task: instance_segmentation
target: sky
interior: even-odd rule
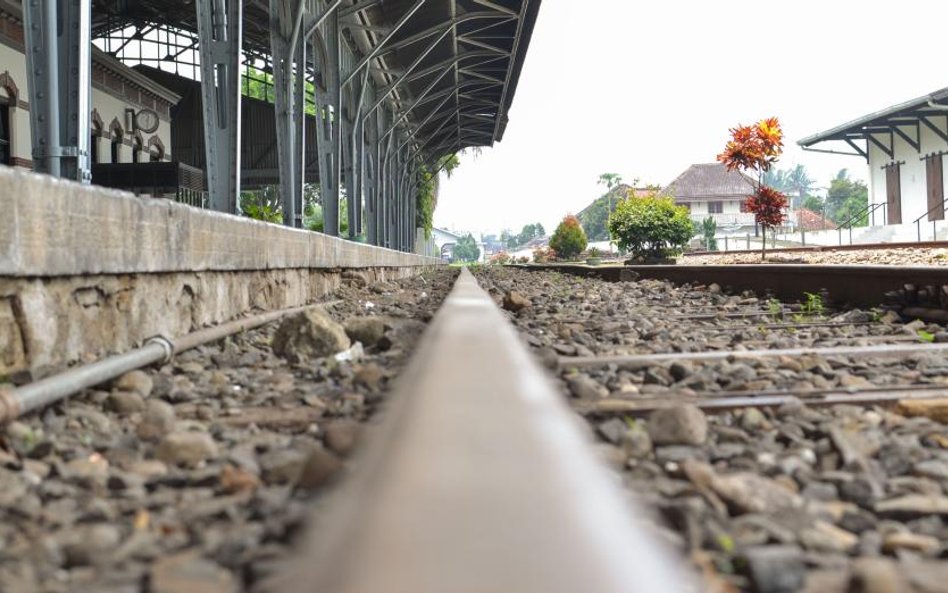
[[[605,191],[596,181],[602,172],[620,173],[626,182],[666,185],[693,163],[713,162],[727,141],[729,128],[771,116],[780,117],[785,133],[785,150],[778,169],[802,164],[823,188],[840,168],[849,168],[852,178],[869,179],[865,159],[801,151],[798,139],[947,86],[948,76],[940,65],[948,6],[940,0],[901,0],[896,7],[856,0],[772,0],[761,2],[664,0],[645,2],[626,0],[543,0],[502,142],[477,154],[465,154],[450,179],[443,179],[434,221],[437,227],[477,233],[496,233],[505,228],[519,231],[526,223],[541,222],[549,233],[564,215],[577,212]]]

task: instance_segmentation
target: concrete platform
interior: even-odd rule
[[[438,264],[440,260],[342,240],[316,233],[203,210],[165,200],[137,197],[127,193],[73,183],[0,166],[0,383],[5,375],[18,381],[41,376],[71,363],[125,350],[154,335],[179,336],[207,325],[230,320],[246,313],[298,306],[312,301],[338,287],[345,277],[357,283],[408,276]]]

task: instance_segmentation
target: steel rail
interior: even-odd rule
[[[595,277],[609,281],[628,281],[642,279],[665,280],[676,284],[697,283],[708,285],[712,283],[738,291],[753,290],[759,293],[769,291],[782,300],[794,300],[802,297],[805,292],[818,293],[825,290],[831,302],[844,302],[852,306],[871,307],[885,303],[889,294],[907,286],[940,288],[948,285],[948,266],[917,266],[812,264],[666,265],[590,266],[572,264],[549,264],[543,265],[517,266],[525,269],[555,271],[586,277]]]
[[[710,402],[722,400],[748,401],[746,400],[769,401],[763,398],[798,398],[801,402],[818,401],[822,398],[841,396],[861,396],[876,395],[881,397],[897,393],[917,393],[919,398],[926,394],[934,398],[948,397],[948,384],[940,383],[905,383],[888,385],[868,385],[856,388],[787,389],[783,390],[772,389],[757,391],[700,391],[677,396],[674,391],[657,395],[636,395],[625,398],[612,396],[597,400],[580,400],[571,402],[572,408],[582,415],[587,416],[622,413],[627,410],[633,411],[655,405],[671,405],[687,402]]]
[[[890,405],[909,400],[939,400],[948,398],[948,388],[943,387],[939,389],[922,389],[908,388],[871,391],[854,391],[838,390],[819,395],[803,398],[793,392],[776,395],[749,395],[707,398],[685,397],[676,397],[672,394],[659,398],[652,398],[637,400],[601,400],[589,406],[578,406],[576,410],[587,416],[601,416],[618,415],[645,416],[657,410],[685,404],[691,404],[708,413],[718,413],[744,408],[770,408],[790,404],[801,403],[811,407],[823,407],[843,404],[868,406],[873,405]]]
[[[943,355],[948,352],[948,343],[926,343],[922,344],[896,344],[865,346],[819,347],[807,347],[782,349],[740,350],[670,353],[658,353],[627,355],[614,355],[579,357],[559,357],[558,362],[560,368],[596,368],[614,364],[626,369],[642,368],[679,361],[698,362],[717,362],[731,359],[740,360],[757,360],[765,358],[794,357],[811,355],[824,356],[856,356],[870,358],[900,358],[913,355]]]
[[[346,593],[482,593],[489,590],[525,593],[629,593],[678,593],[692,590],[686,572],[643,527],[635,506],[596,458],[575,417],[490,297],[466,269],[427,330],[390,398],[391,406],[355,464],[355,473],[330,494],[313,521],[300,555],[276,574],[267,591]]]

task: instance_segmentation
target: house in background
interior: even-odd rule
[[[884,220],[889,225],[912,223],[919,218],[923,222],[944,221],[945,183],[943,171],[943,159],[948,150],[948,87],[865,116],[820,133],[799,140],[798,144],[806,150],[852,155],[865,159],[869,167],[870,208],[874,208],[877,221]]]
[[[836,224],[826,218],[824,213],[818,212],[805,208],[800,208],[794,211],[794,221],[796,229],[801,229],[808,232],[827,230],[836,230]]]
[[[688,207],[693,221],[698,224],[709,217],[713,218],[720,229],[734,232],[744,232],[754,228],[754,215],[745,209],[744,200],[755,191],[754,181],[749,177],[737,171],[728,171],[723,164],[717,163],[693,164],[670,183],[661,191],[661,195],[673,198],[676,204]]]
[[[444,259],[449,259],[453,258],[453,253],[454,247],[461,238],[461,235],[444,229],[432,228],[430,239],[434,247],[434,253],[429,254],[440,258]]]

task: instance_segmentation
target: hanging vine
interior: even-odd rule
[[[433,225],[433,216],[437,203],[439,191],[439,172],[444,171],[449,178],[452,173],[461,163],[457,153],[453,153],[441,157],[436,163],[434,172],[425,165],[422,165],[416,177],[417,193],[417,204],[416,227],[424,229],[426,239],[430,238]]]

